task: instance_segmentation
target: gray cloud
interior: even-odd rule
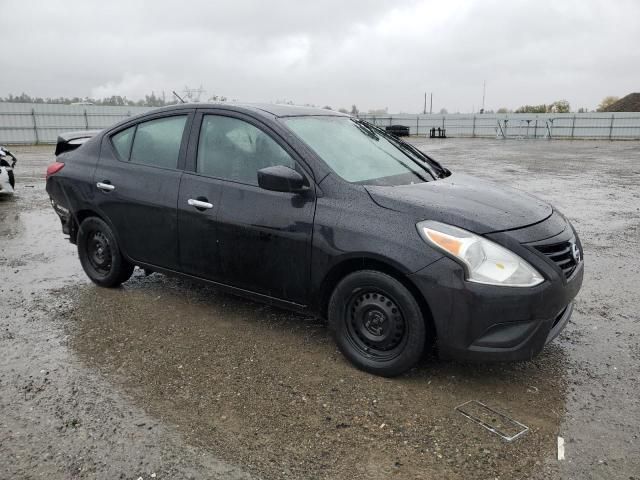
[[[487,80],[487,108],[516,107],[524,103],[543,103],[566,97],[574,107],[595,107],[604,95],[622,95],[639,89],[640,3],[633,0],[605,1],[446,1],[289,1],[181,2],[90,1],[38,2],[3,0],[0,5],[3,27],[0,51],[3,73],[0,79],[0,95],[24,92],[41,96],[103,96],[115,94],[136,98],[153,90],[157,93],[202,84],[210,95],[214,93],[246,101],[272,101],[285,98],[296,102],[348,107],[354,103],[364,109],[386,107],[393,111],[416,112],[421,109],[423,91],[433,91],[435,110],[467,111],[480,106],[483,80]]]

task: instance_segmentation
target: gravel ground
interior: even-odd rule
[[[640,478],[639,319],[636,307],[640,277],[640,189],[640,144],[632,143],[413,139],[450,168],[522,188],[552,202],[573,221],[582,238],[586,260],[585,280],[573,318],[564,333],[533,361],[511,364],[469,365],[426,358],[420,366],[401,378],[383,379],[357,371],[341,357],[322,322],[217,292],[210,288],[156,274],[146,276],[139,271],[121,288],[109,291],[90,284],[83,275],[74,248],[60,233],[59,223],[47,201],[42,172],[52,158],[52,148],[18,147],[17,196],[0,201],[0,354],[0,478],[167,478],[461,478]],[[454,407],[474,398],[531,427],[529,433],[512,443],[506,443],[454,411]],[[557,436],[566,439],[566,460],[557,461]]]

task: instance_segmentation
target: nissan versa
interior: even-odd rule
[[[441,357],[468,360],[521,360],[533,357],[564,328],[572,313],[572,302],[583,280],[583,250],[575,230],[564,216],[547,203],[520,191],[450,171],[418,149],[377,127],[332,111],[279,105],[185,104],[157,110],[125,121],[103,131],[65,134],[58,139],[56,162],[47,170],[47,190],[64,232],[77,247],[80,261],[88,277],[99,286],[114,287],[129,279],[135,267],[197,279],[258,300],[327,317],[341,352],[359,368],[382,376],[395,376],[414,366],[428,346],[435,344]]]

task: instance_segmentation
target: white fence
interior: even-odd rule
[[[387,115],[376,115],[360,114],[360,118],[382,127],[393,125],[403,125],[409,127],[411,135],[429,135],[430,129],[445,129],[447,137],[537,138],[560,139],[597,139],[620,140],[640,140],[640,112],[619,113],[515,114],[455,114],[413,115],[409,114]]]
[[[149,107],[117,107],[85,105],[7,103],[0,103],[0,144],[38,144],[55,143],[59,133],[67,131],[82,130],[102,129],[131,116],[151,110]]]

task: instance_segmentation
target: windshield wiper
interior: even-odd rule
[[[385,131],[380,132],[372,125],[361,120],[351,119],[358,129],[374,140],[379,141],[380,139],[376,132],[381,133],[386,139],[388,136]],[[394,157],[392,157],[404,167],[409,170],[424,182],[430,181],[429,180],[399,159]],[[414,163],[423,169],[425,166],[418,162],[409,154],[398,145],[396,145],[404,154],[407,157]],[[435,181],[436,176],[430,168],[425,169]]]
[[[375,134],[376,132],[393,143],[402,150],[410,153],[421,161],[429,165],[429,170],[434,170],[437,172],[431,172],[434,178],[443,178],[449,175],[450,171],[444,167],[438,162],[425,154],[414,146],[406,142],[387,132],[382,128],[359,119],[355,123],[361,123],[363,127]]]
[[[351,120],[360,131],[364,133],[364,134],[377,141],[379,141],[379,138],[377,134],[372,130],[368,124],[360,120],[351,119]]]
[[[441,177],[435,170],[431,163],[425,160],[422,155],[417,155],[415,150],[414,150],[406,143],[401,141],[395,136],[390,134],[381,128],[364,121],[360,120],[358,122],[362,122],[362,126],[374,133],[376,132],[385,138],[399,149],[416,164],[428,171],[428,172],[434,180]]]

